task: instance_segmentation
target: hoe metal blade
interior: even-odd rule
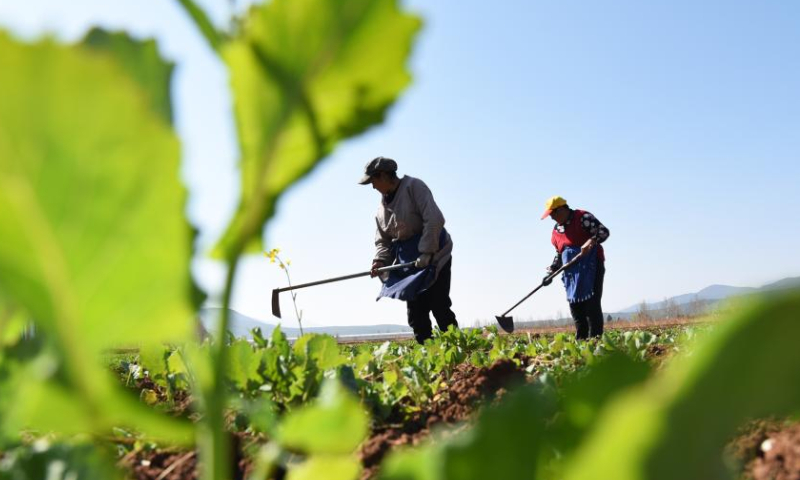
[[[512,333],[514,330],[514,326],[513,317],[509,316],[496,316],[496,320],[503,330],[508,333]]]
[[[281,318],[280,306],[279,301],[279,289],[272,289],[272,313],[276,318]]]
[[[518,306],[544,286],[548,285],[553,278],[579,260],[583,254],[580,253],[571,260],[565,264],[556,271],[552,273],[542,281],[543,282],[513,306],[501,315],[495,318],[503,330],[509,333],[513,332],[514,328],[513,318],[507,315]]]

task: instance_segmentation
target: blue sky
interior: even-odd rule
[[[694,291],[715,283],[753,287],[800,273],[800,259],[793,247],[800,234],[800,3],[792,1],[521,1],[469,2],[412,0],[403,4],[425,19],[410,62],[415,80],[381,125],[340,145],[336,152],[284,197],[266,235],[268,245],[280,247],[296,283],[366,270],[371,262],[377,192],[355,183],[368,159],[381,154],[397,159],[401,173],[421,178],[431,187],[455,242],[451,295],[462,326],[493,319],[537,285],[555,252],[549,242],[552,222],[539,220],[545,198],[557,194],[593,213],[610,228],[604,310],[615,311],[640,302]],[[70,2],[0,2],[0,26],[30,40],[50,31],[62,39],[76,39],[93,24],[158,38],[163,55],[177,63],[173,94],[177,129],[184,147],[183,177],[190,191],[189,216],[201,229],[200,249],[207,248],[223,228],[235,205],[238,188],[235,141],[226,73],[174,1]],[[308,325],[405,324],[405,304],[391,300],[376,301],[378,281],[364,278],[298,291],[298,302]],[[243,263],[232,307],[255,318],[270,320],[270,290],[286,285],[282,271],[256,255]],[[518,318],[539,319],[568,314],[563,289],[556,282],[514,310]],[[199,255],[192,268],[199,282],[214,296],[222,284],[223,268]],[[223,25],[231,7],[229,1],[201,1]],[[292,324],[289,295],[282,296],[286,321]]]

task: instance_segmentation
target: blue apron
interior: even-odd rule
[[[562,275],[562,281],[566,289],[567,299],[569,303],[575,303],[585,301],[589,299],[594,295],[595,279],[597,272],[597,248],[592,248],[587,255],[578,260],[578,262],[565,270]],[[565,246],[561,254],[563,264],[566,264],[580,252],[580,247]]]
[[[432,262],[426,268],[420,269],[413,266],[389,272],[389,276],[383,283],[380,293],[376,300],[385,297],[406,301],[413,300],[420,294],[432,286],[436,279],[436,267]],[[418,245],[421,238],[421,233],[402,241],[393,241],[392,246],[392,251],[398,263],[414,262],[420,255]],[[442,229],[439,240],[439,248],[443,247],[447,235],[445,229]]]

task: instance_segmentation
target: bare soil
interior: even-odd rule
[[[123,457],[118,464],[129,472],[131,477],[138,480],[194,480],[198,479],[197,464],[197,456],[195,451],[184,452],[176,451],[142,451],[134,455]]]
[[[469,364],[462,364],[457,366],[448,384],[426,410],[416,413],[411,420],[398,424],[391,424],[374,427],[371,436],[361,447],[359,455],[364,467],[361,479],[374,478],[383,459],[389,450],[406,445],[416,445],[429,436],[432,428],[438,425],[452,425],[469,420],[480,406],[500,399],[512,384],[525,382],[524,366],[518,366],[512,360],[499,360],[486,368],[479,368]]]
[[[524,367],[527,359],[523,359],[521,367],[511,360],[499,360],[487,368],[479,368],[469,364],[457,365],[448,382],[425,410],[417,412],[405,421],[374,426],[370,436],[362,445],[358,454],[364,467],[362,479],[375,478],[379,465],[389,450],[402,445],[415,445],[430,435],[431,429],[438,425],[457,425],[466,424],[481,406],[496,401],[502,397],[510,385],[525,382]],[[118,465],[128,472],[129,478],[137,480],[194,480],[198,478],[198,458],[195,450],[158,449],[134,451],[119,460]],[[236,454],[234,479],[246,478],[251,465],[242,452],[242,446],[253,441],[242,434],[232,434],[232,451]],[[181,399],[173,413],[184,416],[190,399]],[[147,382],[143,382],[137,387],[154,389],[160,396],[164,393],[158,387]]]
[[[119,460],[117,465],[127,471],[130,478],[136,480],[195,480],[199,478],[197,450],[161,449],[156,450],[142,450],[134,451]],[[246,435],[240,433],[230,434],[231,451],[234,456],[233,467],[230,479],[235,480],[241,480],[246,479],[252,466],[251,462],[243,453],[243,446],[250,441]]]
[[[749,480],[800,480],[800,423],[768,419],[751,422],[743,428],[739,436],[728,445],[727,453],[739,463],[743,465],[742,478]]]

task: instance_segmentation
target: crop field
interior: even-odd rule
[[[496,328],[453,330],[438,335],[422,347],[411,341],[341,344],[327,335],[305,335],[292,344],[278,328],[267,339],[254,330],[254,342],[230,339],[231,363],[224,375],[228,399],[224,423],[235,460],[230,478],[478,478],[494,470],[514,474],[504,478],[563,478],[562,457],[575,448],[573,443],[590,428],[601,404],[623,389],[652,380],[671,363],[693,355],[693,344],[721,327],[714,322],[680,322],[609,329],[602,339],[576,342],[572,334],[561,332],[524,332],[512,335],[499,334]],[[139,431],[118,427],[110,435],[77,444],[33,433],[20,447],[3,453],[3,475],[26,470],[36,457],[53,459],[85,454],[87,448],[113,452],[117,474],[134,479],[171,479],[198,478],[197,450],[158,442]],[[154,409],[191,423],[202,420],[202,406],[191,385],[198,383],[196,364],[210,343],[146,349],[138,353],[108,354],[106,361],[130,394]],[[791,453],[797,441],[798,425],[784,419],[765,418],[743,423],[717,456],[736,476],[758,478],[795,478],[797,455]],[[441,468],[441,476],[428,477]]]
[[[280,329],[245,340],[230,335],[232,301],[247,258],[277,253],[263,242],[283,195],[345,142],[382,123],[413,78],[409,59],[424,20],[397,0],[276,0],[254,3],[219,20],[192,0],[178,0],[174,7],[227,80],[221,83],[236,159],[211,167],[240,172],[234,207],[217,232],[200,232],[188,213],[192,187],[184,183],[184,151],[200,151],[178,135],[173,98],[175,62],[162,56],[157,40],[91,26],[79,40],[48,34],[37,40],[0,32],[0,480],[174,480],[535,479],[557,480],[800,479],[800,347],[800,293],[796,289],[751,296],[711,320],[651,325],[611,324],[602,338],[579,342],[568,327],[501,334],[495,327],[439,332],[422,346],[409,340],[345,343],[327,335],[303,335],[291,343]],[[223,276],[214,291],[202,291],[191,267],[198,258],[214,262]],[[209,297],[222,308],[206,340],[196,341],[196,319]],[[257,285],[258,292],[277,291],[277,285]]]

